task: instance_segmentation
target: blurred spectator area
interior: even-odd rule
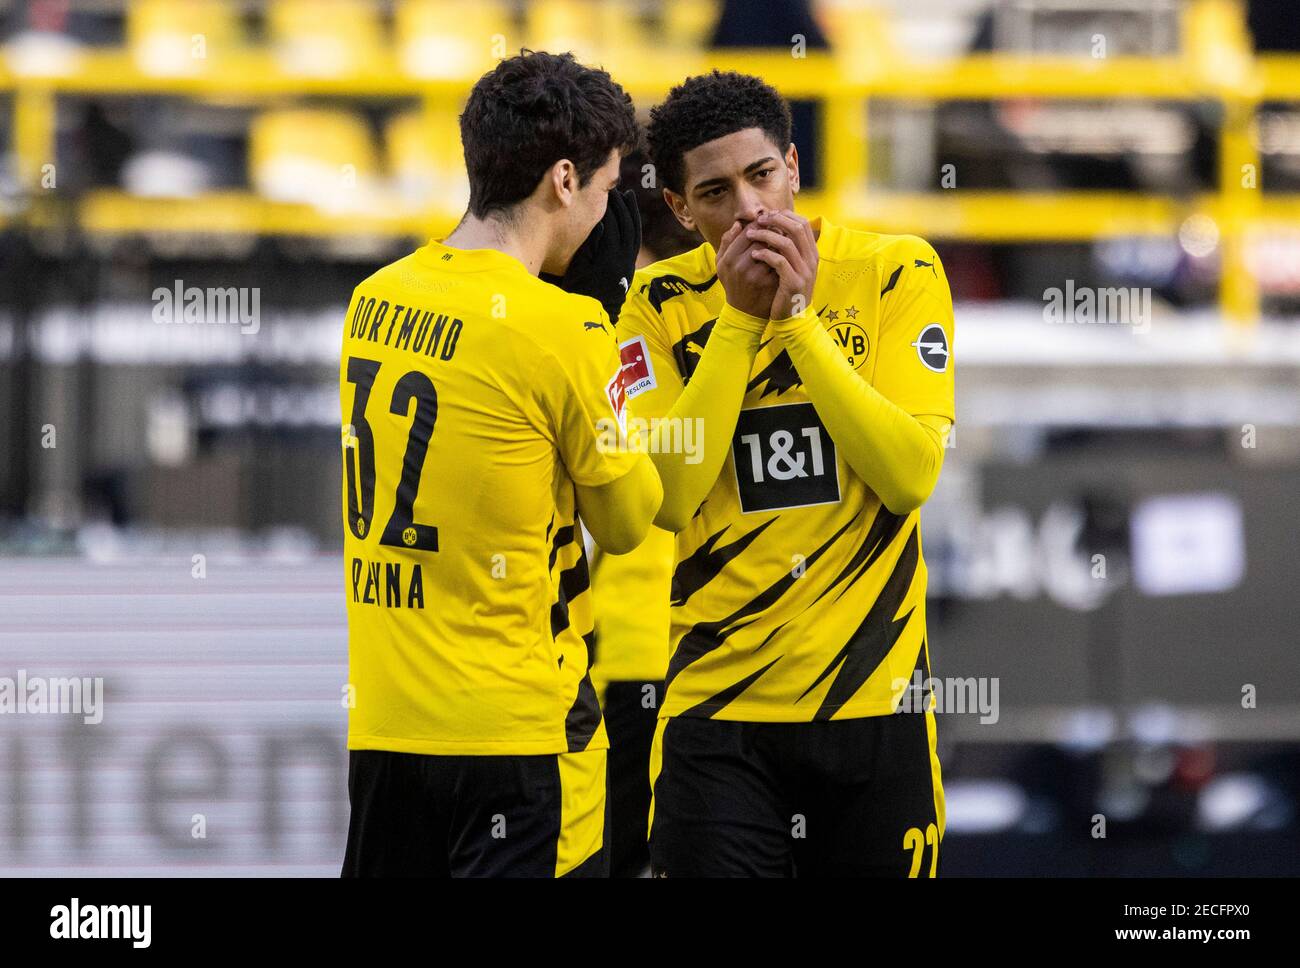
[[[164,527],[297,525],[328,543],[337,531],[337,494],[321,460],[337,460],[337,331],[351,288],[375,268],[454,226],[468,196],[456,120],[469,87],[492,63],[523,48],[569,50],[612,71],[644,112],[685,76],[717,66],[761,74],[796,103],[796,141],[810,176],[798,208],[861,229],[922,235],[939,247],[958,304],[962,454],[976,460],[1032,421],[1054,426],[1300,427],[1300,327],[1300,56],[1291,5],[1231,0],[772,0],[246,0],[0,0],[0,397],[12,419],[0,428],[0,517],[73,529],[90,520]],[[1063,286],[1124,288],[1151,296],[1145,328],[1045,326],[1044,294]],[[258,299],[241,326],[158,326],[160,304],[190,290]],[[47,424],[62,434],[56,447],[41,436]]]
[[[462,100],[476,76],[521,47],[570,51],[610,69],[645,110],[681,78],[715,65],[749,70],[768,78],[796,103],[796,137],[808,170],[805,210],[834,212],[846,224],[977,245],[1095,244],[1112,238],[1153,240],[1175,259],[1201,261],[1171,288],[1175,302],[1216,300],[1226,319],[1249,322],[1300,294],[1300,234],[1300,67],[1294,22],[1277,4],[1231,0],[851,0],[735,2],[674,0],[11,0],[3,5],[0,124],[7,152],[0,184],[0,218],[13,229],[44,233],[46,246],[101,245],[123,235],[174,250],[177,236],[199,236],[199,252],[242,255],[241,237],[328,239],[327,257],[375,258],[384,240],[420,238],[451,228],[467,197],[456,122]],[[1015,257],[962,255],[953,280],[981,298],[1014,295]],[[1214,240],[1180,256],[1175,247],[1190,226]]]

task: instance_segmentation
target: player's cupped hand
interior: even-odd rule
[[[801,315],[810,305],[818,267],[818,254],[813,230],[808,220],[788,210],[762,214],[745,229],[745,237],[754,244],[749,250],[749,258],[768,267],[775,272],[779,282],[770,312],[770,319],[780,319]]]
[[[745,224],[738,220],[723,234],[719,243],[716,260],[716,272],[725,292],[728,304],[743,312],[762,318],[771,318],[772,305],[779,286],[779,277],[771,266],[750,257],[749,253],[759,244],[745,235]]]

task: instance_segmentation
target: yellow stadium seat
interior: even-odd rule
[[[220,0],[133,0],[127,11],[126,36],[132,56],[140,70],[158,76],[191,76],[203,73],[222,52],[230,50],[240,42],[241,36],[235,9]]]
[[[459,0],[405,0],[395,10],[395,30],[400,61],[405,72],[418,78],[458,78],[475,79],[491,68],[496,61],[518,52],[521,45],[507,6],[497,0],[478,0],[470,4]]]
[[[640,16],[640,5],[634,0],[599,0],[597,12],[598,36],[601,52],[642,52],[649,48],[647,29]]]
[[[826,34],[847,72],[856,77],[884,74],[895,74],[906,69],[902,53],[896,42],[893,22],[883,11],[851,1],[827,4],[821,11],[821,18]]]
[[[375,6],[362,0],[274,0],[268,9],[268,32],[278,63],[288,73],[307,76],[337,76],[363,72],[383,63],[384,41]]]
[[[256,117],[249,134],[249,179],[255,190],[272,201],[308,204],[330,212],[361,211],[376,205],[378,165],[369,129],[360,116],[341,110],[308,108],[273,110]]]
[[[385,139],[388,169],[396,195],[404,206],[416,209],[438,208],[448,211],[462,211],[468,202],[469,188],[460,145],[457,105],[448,104],[423,111],[413,111],[396,115],[386,124]]]
[[[527,35],[530,48],[558,53],[572,51],[580,62],[593,62],[600,53],[598,36],[599,10],[595,0],[536,0],[527,5]]]
[[[665,0],[662,9],[662,21],[665,38],[671,46],[699,49],[706,47],[721,14],[721,3],[716,0]]]

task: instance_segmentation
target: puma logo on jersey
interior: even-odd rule
[[[920,259],[914,259],[914,268],[928,267],[931,268],[933,274],[937,277],[937,272],[934,267],[934,263]]]
[[[595,329],[599,329],[603,332],[608,332],[603,323],[597,322],[586,321],[582,324],[584,325],[584,330],[587,331]]]

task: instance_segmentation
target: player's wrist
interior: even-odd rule
[[[818,323],[818,316],[806,308],[800,312],[770,320],[772,332],[776,337],[786,339],[810,332]]]
[[[719,324],[726,324],[750,333],[761,336],[767,327],[769,320],[765,317],[751,314],[737,308],[729,303],[725,303],[718,319]]]

